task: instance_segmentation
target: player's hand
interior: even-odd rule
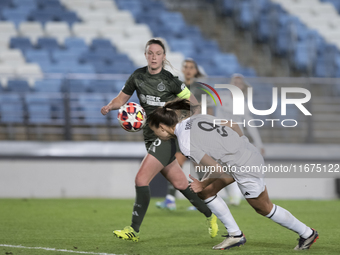
[[[101,112],[104,116],[105,115],[110,111],[110,107],[108,106],[104,106],[101,108]]]
[[[194,181],[189,184],[189,187],[193,192],[197,193],[201,192],[204,188],[202,182],[201,182],[195,178],[193,176],[189,175],[190,179],[191,179]]]

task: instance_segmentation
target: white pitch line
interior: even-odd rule
[[[15,248],[28,249],[44,250],[49,251],[67,252],[70,253],[84,254],[101,255],[117,255],[119,254],[103,253],[88,252],[82,251],[77,251],[64,249],[60,249],[44,247],[28,247],[20,245],[16,245],[0,244],[0,246],[5,247]]]

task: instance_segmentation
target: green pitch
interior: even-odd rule
[[[0,199],[0,254],[48,254],[76,254],[69,251],[91,254],[107,253],[112,254],[158,254],[276,254],[340,254],[340,248],[339,240],[340,234],[340,201],[273,201],[279,205],[289,210],[293,215],[318,231],[321,238],[307,251],[292,251],[297,242],[298,235],[257,214],[244,200],[239,207],[230,208],[241,229],[245,234],[247,242],[244,246],[233,248],[227,251],[213,251],[211,247],[224,239],[220,235],[225,232],[221,223],[220,225],[219,237],[209,238],[204,216],[195,211],[185,211],[189,204],[185,199],[177,202],[178,209],[174,212],[164,211],[155,208],[155,198],[151,201],[150,206],[141,229],[141,240],[137,243],[121,240],[113,237],[112,230],[121,229],[130,223],[133,200],[83,199]],[[59,251],[35,250],[24,248],[4,247],[3,245],[20,245],[26,247],[36,247],[53,248],[67,251]]]

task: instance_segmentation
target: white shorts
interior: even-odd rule
[[[262,172],[255,173],[249,172],[237,172],[235,173],[231,173],[231,174],[237,183],[241,191],[245,198],[257,198],[265,189],[265,185],[264,176]],[[257,166],[264,165],[264,161],[262,155],[259,153],[253,153],[252,155],[247,161],[244,165],[245,166]]]
[[[243,180],[241,181],[243,182],[237,182],[238,186],[241,191],[241,192],[245,198],[257,198],[265,189],[265,183],[264,178],[249,178],[251,179]]]

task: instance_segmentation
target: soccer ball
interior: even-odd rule
[[[122,106],[121,106],[118,112],[118,120],[122,128],[130,132],[136,132],[142,129],[144,126],[146,122],[146,115],[145,111],[142,106],[141,107],[138,103],[130,102],[126,104]]]

